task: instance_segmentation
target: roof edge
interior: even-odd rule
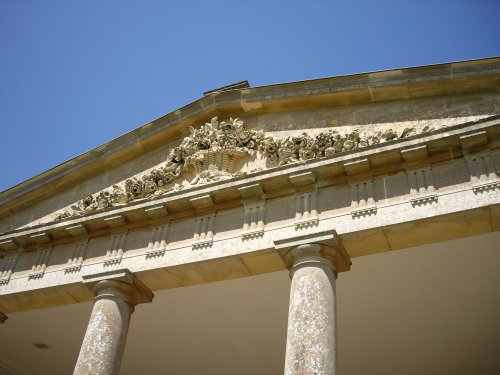
[[[173,136],[178,137],[188,130],[188,126],[214,115],[223,115],[231,113],[243,113],[247,114],[278,111],[293,110],[293,100],[300,102],[297,108],[306,108],[312,97],[327,97],[341,96],[354,91],[364,91],[364,95],[360,100],[367,102],[384,101],[379,99],[374,100],[373,91],[380,92],[395,86],[404,86],[420,84],[424,81],[431,81],[451,88],[450,94],[457,93],[451,81],[489,75],[494,75],[500,81],[500,57],[485,58],[455,62],[354,74],[245,88],[233,88],[227,91],[212,90],[210,95],[203,97],[89,151],[73,158],[10,188],[0,193],[0,218],[16,211],[17,200],[29,200],[30,204],[64,189],[72,183],[78,183],[78,177],[70,177],[71,172],[84,168],[99,173],[106,168],[118,165],[158,146],[160,141]],[[49,183],[55,184],[55,189],[45,189],[45,194],[36,191],[39,186]],[[403,97],[386,98],[385,100],[408,99]],[[286,101],[286,105],[281,107],[276,103]],[[360,103],[339,102],[344,105]],[[94,167],[97,162],[101,164],[100,168]],[[419,97],[418,91],[414,97]]]

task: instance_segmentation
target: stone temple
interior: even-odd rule
[[[85,374],[356,374],[384,375],[441,374],[463,375],[500,373],[500,57],[360,74],[250,88],[246,81],[207,92],[200,99],[1,193],[0,201],[0,375]]]

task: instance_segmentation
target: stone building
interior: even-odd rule
[[[500,233],[500,57],[256,87],[244,82],[210,91],[200,99],[0,194],[0,374],[117,374],[141,374],[281,374],[334,374],[336,367],[341,374],[500,374]]]

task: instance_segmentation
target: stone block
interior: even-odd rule
[[[500,204],[497,204],[490,207],[491,226],[493,231],[500,231]]]
[[[211,282],[227,280],[240,277],[250,276],[249,272],[242,261],[237,257],[226,257],[203,262],[185,264],[181,266],[173,267],[168,269],[168,272],[183,286],[193,285]]]
[[[355,257],[364,256],[391,250],[382,228],[376,228],[368,230],[344,234],[340,236],[342,242],[347,252],[351,258]]]
[[[490,216],[489,208],[485,207],[444,215],[431,217],[427,219],[403,223],[386,227],[384,229],[388,243],[392,249],[399,249],[459,238],[490,232],[491,231]]]
[[[274,272],[287,269],[283,261],[277,252],[273,251],[268,252],[266,251],[253,254],[245,255],[241,256],[241,259],[250,273],[254,275],[262,274],[270,272]]]

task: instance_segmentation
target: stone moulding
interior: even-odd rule
[[[170,223],[165,223],[165,224],[158,226],[153,227],[151,231],[149,240],[148,247],[145,252],[146,259],[151,259],[163,256],[165,254],[166,250],[168,236],[170,229]]]
[[[165,254],[166,250],[167,249],[157,249],[155,250],[149,250],[145,252],[145,255],[146,259],[151,259],[159,257],[161,257]]]
[[[261,229],[252,230],[245,232],[244,231],[241,235],[242,241],[246,241],[263,237],[264,233],[264,228],[259,228]]]
[[[110,236],[108,249],[106,253],[106,257],[103,261],[103,267],[107,267],[120,264],[122,260],[123,254],[123,250],[125,243],[126,237],[128,232],[123,232]]]
[[[237,163],[245,157],[254,156],[258,153],[265,159],[269,167],[279,166],[326,157],[390,141],[404,139],[414,135],[432,132],[434,128],[425,127],[418,132],[415,128],[407,128],[398,133],[391,129],[371,134],[355,130],[348,133],[340,133],[333,128],[312,136],[305,132],[284,138],[277,138],[271,135],[266,136],[263,131],[249,130],[245,129],[243,121],[237,118],[219,122],[216,116],[211,121],[196,129],[190,126],[190,135],[184,138],[178,147],[173,148],[166,158],[164,165],[145,174],[139,178],[135,177],[126,180],[121,186],[115,185],[94,195],[89,194],[68,209],[56,214],[53,221],[75,218],[112,208],[126,205],[136,200],[148,198],[206,183],[228,179],[247,174],[236,170]],[[195,176],[187,185],[174,183],[185,173],[190,173]]]
[[[28,276],[28,280],[35,280],[43,278],[45,273],[50,256],[52,251],[52,247],[48,249],[38,250],[37,253],[36,259]]]
[[[435,203],[437,203],[438,199],[438,198],[437,194],[433,193],[435,194],[430,194],[416,197],[411,199],[410,200],[412,207],[420,206]]]
[[[107,267],[120,264],[122,259],[117,257],[118,258],[108,259],[104,260],[103,262],[103,266],[106,267]]]
[[[45,271],[46,270],[42,270],[42,271],[33,272],[28,275],[28,280],[32,280],[39,279],[43,278]]]
[[[214,228],[216,213],[207,215],[195,218],[195,222],[194,235],[192,245],[192,250],[197,250],[211,247],[213,242]]]
[[[264,233],[265,221],[265,200],[262,200],[252,204],[244,203],[244,222],[241,234],[242,241],[246,241],[255,239],[263,237]]]
[[[16,267],[20,252],[18,252],[13,255],[7,257],[3,259],[3,265],[0,269],[0,286],[8,284],[12,275],[13,271]]]
[[[314,227],[319,225],[319,218],[317,208],[317,190],[313,190],[305,193],[296,195],[295,198],[295,219],[294,224],[295,230],[299,230]]]
[[[376,215],[377,211],[377,207],[376,206],[373,206],[369,207],[364,207],[360,209],[356,209],[351,211],[351,215],[353,219],[367,216]]]
[[[472,186],[472,189],[475,194],[496,190],[500,189],[500,181],[493,181],[491,182],[490,182],[479,184]]]
[[[192,244],[192,250],[197,250],[209,248],[212,246],[213,242],[213,240],[211,239],[209,240],[197,241],[193,243]]]
[[[82,264],[78,264],[76,265],[69,265],[65,266],[64,271],[66,273],[75,273],[80,271],[82,267]]]
[[[77,242],[73,245],[72,254],[67,263],[64,269],[66,273],[75,273],[80,271],[82,267],[83,261],[88,244],[89,239],[87,238],[83,241]]]
[[[294,223],[294,226],[296,230],[306,229],[307,228],[311,228],[319,225],[319,218],[317,217],[314,218],[301,220]]]

